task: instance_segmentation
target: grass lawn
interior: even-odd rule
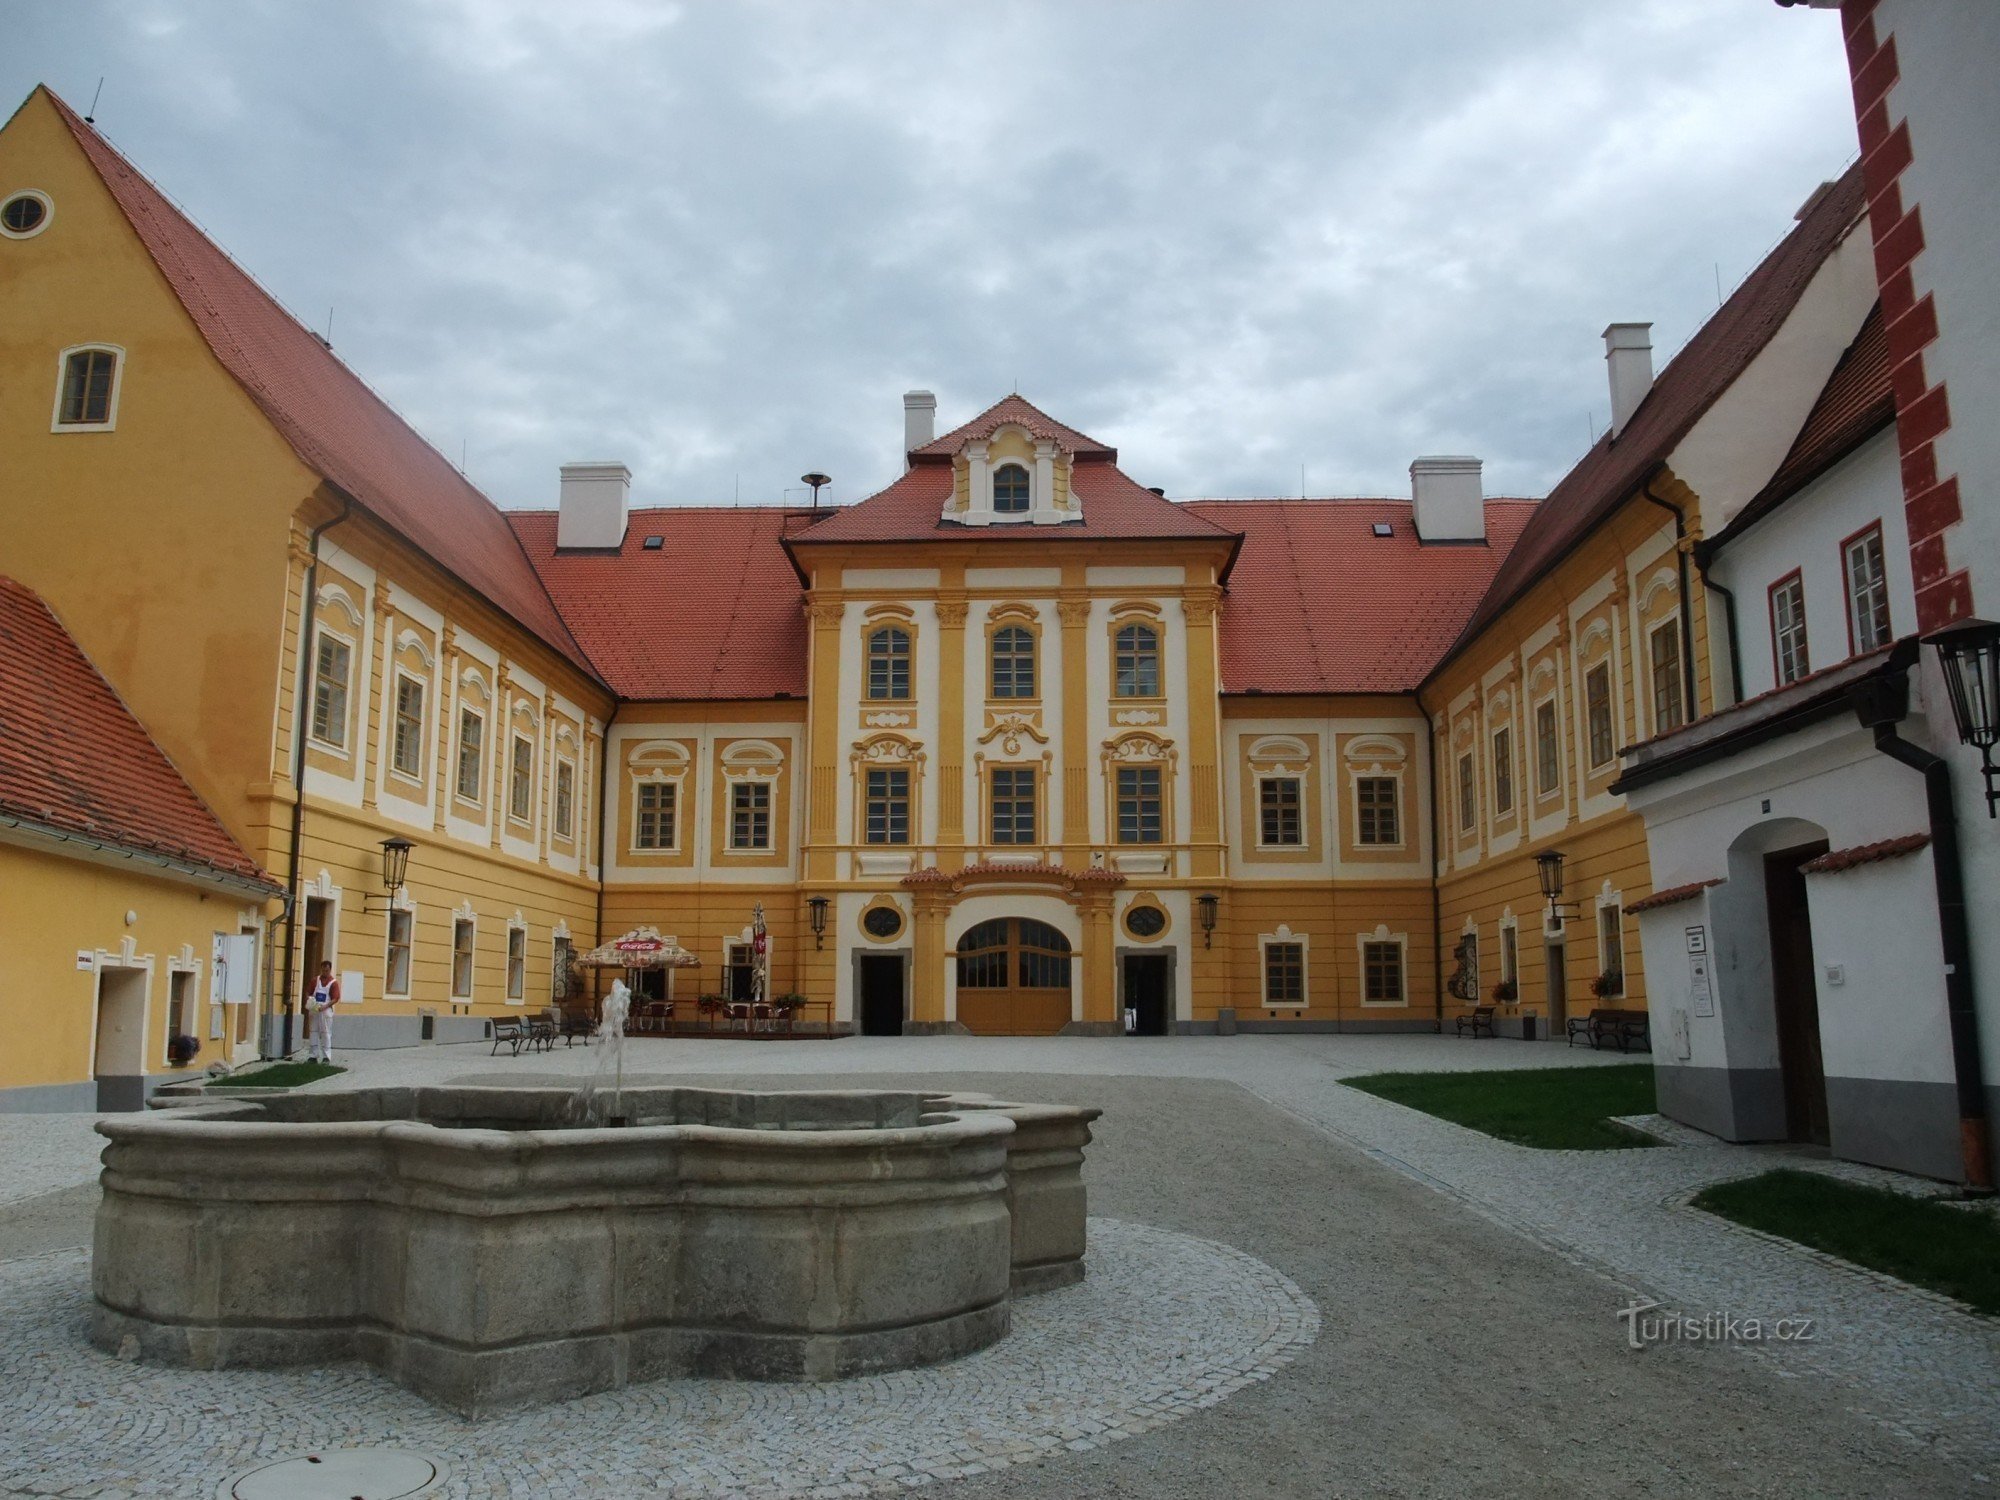
[[[276,1063],[229,1075],[218,1081],[221,1086],[231,1088],[251,1087],[262,1088],[282,1088],[293,1087],[345,1072],[345,1067],[312,1061],[289,1061]]]
[[[1796,1170],[1778,1169],[1752,1178],[1710,1186],[1692,1200],[1695,1206],[1747,1226],[1810,1246],[1857,1264],[1958,1299],[1987,1314],[2000,1314],[2000,1221],[1991,1215]]]
[[[1564,1150],[1619,1149],[1656,1145],[1656,1141],[1611,1123],[1610,1117],[1653,1113],[1657,1109],[1651,1063],[1596,1067],[1437,1073],[1386,1073],[1343,1080],[1346,1085],[1512,1142],[1538,1148]]]

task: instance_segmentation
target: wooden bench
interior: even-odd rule
[[[1469,1033],[1476,1039],[1482,1032],[1489,1037],[1496,1037],[1494,1028],[1495,1008],[1491,1006],[1476,1006],[1456,1019],[1457,1036],[1464,1037]]]
[[[527,1021],[515,1018],[505,1018],[492,1021],[493,1048],[490,1055],[496,1055],[502,1045],[510,1046],[512,1055],[518,1055],[522,1046],[532,1040]]]
[[[1573,1046],[1579,1038],[1586,1039],[1594,1051],[1607,1042],[1615,1042],[1621,1052],[1628,1051],[1635,1042],[1650,1052],[1649,1016],[1647,1012],[1618,1008],[1600,1008],[1592,1009],[1587,1016],[1570,1018],[1567,1024],[1567,1044]]]
[[[560,1035],[564,1038],[566,1047],[572,1047],[576,1039],[581,1038],[588,1044],[597,1033],[598,1021],[582,1010],[565,1010],[560,1014],[559,1029]]]

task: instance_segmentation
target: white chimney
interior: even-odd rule
[[[936,396],[929,391],[913,390],[905,393],[903,399],[905,415],[905,455],[931,442],[935,436]]]
[[[1426,456],[1415,459],[1410,466],[1414,507],[1414,526],[1421,542],[1485,540],[1485,529],[1481,459],[1467,456]]]
[[[1611,408],[1610,434],[1614,439],[1621,433],[1651,387],[1653,375],[1650,323],[1613,323],[1604,330]]]
[[[559,511],[557,545],[559,549],[607,549],[620,547],[626,534],[631,474],[625,464],[613,462],[585,462],[560,466]]]

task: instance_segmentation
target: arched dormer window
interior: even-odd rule
[[[1160,676],[1158,632],[1149,625],[1135,623],[1122,626],[1115,635],[1115,695],[1119,697],[1160,697]]]
[[[119,380],[120,350],[106,346],[92,346],[66,350],[62,358],[61,375],[54,426],[57,430],[80,429],[110,429],[115,419]]]
[[[872,631],[867,640],[867,697],[872,700],[907,700],[911,695],[910,668],[911,638],[907,630],[894,626],[885,626]]]
[[[991,639],[991,696],[996,699],[1031,699],[1036,697],[1036,642],[1032,631],[1020,626],[1007,626],[995,632]]]
[[[1031,502],[1030,478],[1026,469],[1018,463],[1006,463],[994,470],[992,481],[994,511],[999,514],[1025,514],[1030,510]]]

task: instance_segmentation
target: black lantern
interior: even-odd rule
[[[1200,923],[1204,936],[1204,947],[1212,947],[1212,934],[1216,925],[1220,898],[1214,893],[1205,893],[1196,898]]]
[[[1924,637],[1937,650],[1959,740],[1980,750],[1989,817],[2000,817],[2000,767],[1994,766],[1993,749],[2000,740],[2000,624],[1970,617]]]
[[[386,893],[385,908],[393,907],[398,893],[405,883],[409,857],[415,845],[402,837],[390,837],[379,844],[382,851],[383,886]],[[364,897],[364,910],[368,905],[368,899]]]
[[[1559,906],[1564,887],[1563,867],[1566,857],[1561,851],[1549,850],[1536,856],[1537,872],[1541,893],[1552,908]]]
[[[815,938],[816,949],[823,948],[823,940],[830,900],[824,896],[811,896],[807,901],[811,929]]]

